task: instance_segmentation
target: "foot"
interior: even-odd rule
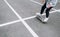
[[[42,16],[40,13],[36,13],[36,17],[41,21],[43,21]]]
[[[45,23],[47,23],[47,22],[49,18],[46,18],[42,21]]]

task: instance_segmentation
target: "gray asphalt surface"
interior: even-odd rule
[[[19,19],[15,14],[8,6],[4,1],[5,0],[0,0],[0,25],[1,23],[0,28],[0,37],[33,37],[33,36],[24,25],[21,21],[15,23],[9,24],[5,26],[2,26],[1,28],[2,23],[3,24],[17,20],[19,20]],[[45,24],[41,23],[38,19],[34,18],[28,20],[24,20],[34,31],[39,37],[60,37],[60,12],[56,12],[51,14],[50,15],[50,19],[49,19],[47,24]],[[29,0],[7,0],[8,2],[14,9],[19,15],[20,17],[21,15],[22,19],[27,18],[33,16],[38,12],[40,12],[41,6],[41,5],[35,3]],[[57,9],[60,9],[60,3],[59,1],[56,7],[53,8]],[[40,1],[42,0],[33,0],[40,3],[42,3]],[[51,11],[52,11],[52,10],[51,9]]]

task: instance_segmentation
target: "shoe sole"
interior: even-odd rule
[[[46,24],[47,22],[42,21],[42,18],[38,15],[35,17],[43,23]]]
[[[38,15],[35,17],[42,22],[42,18]]]

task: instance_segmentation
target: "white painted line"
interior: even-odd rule
[[[36,1],[32,0],[29,0],[32,2],[39,5],[44,5]]]
[[[60,8],[59,10],[52,11],[49,13],[53,13],[60,12]],[[46,13],[42,14],[45,15],[45,14]]]
[[[22,20],[28,20],[36,17],[37,16],[33,16],[25,18]]]
[[[31,19],[37,17],[35,16],[37,15],[25,18],[23,19],[26,20]],[[51,13],[60,12],[60,10],[57,10],[53,8],[54,11],[49,12]],[[44,5],[40,3],[33,0],[29,0],[37,4],[42,5]],[[46,13],[42,14],[45,15],[45,14]]]
[[[0,27],[6,26],[12,24],[19,22],[21,21],[19,20],[15,20],[17,21],[7,22],[9,23],[0,24]]]
[[[32,2],[40,5],[44,5],[40,3],[33,0],[29,0]],[[54,10],[57,10],[53,8],[51,8]]]
[[[16,15],[18,18],[22,18],[17,14],[19,13],[16,13],[16,12],[6,0],[4,0],[5,2],[9,7]]]
[[[19,20],[15,20],[17,21],[7,22],[9,23],[0,24],[0,27],[6,26],[12,24],[19,22],[21,21]],[[35,16],[30,16],[32,17],[25,18],[22,20],[27,20],[37,17]],[[60,10],[56,10],[56,11],[49,12],[52,13],[60,12]],[[45,15],[45,14],[46,13],[42,14]]]
[[[36,17],[36,15],[34,16],[29,17],[22,19],[24,20],[28,20]],[[49,12],[52,13],[60,12],[60,10],[56,10],[54,11]],[[42,15],[47,15],[45,13]]]
[[[14,12],[24,25],[32,35],[34,37],[39,37],[32,29],[22,18],[20,15],[19,17],[19,15],[13,8],[6,0],[4,0],[5,2],[13,12]]]

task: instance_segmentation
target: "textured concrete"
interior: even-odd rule
[[[13,21],[18,20],[17,16],[12,12],[12,11],[6,4],[3,0],[0,0],[0,24],[1,24]]]
[[[27,20],[25,20],[28,25],[36,32],[39,37],[60,37],[60,12],[57,12],[50,14],[50,19],[49,19],[47,24],[45,24],[41,23],[38,19],[34,18]],[[38,12],[40,12],[41,6],[41,5],[34,3],[29,0],[7,0],[8,2],[14,9],[22,18],[23,19],[28,17],[33,16]],[[0,27],[0,37],[34,37],[32,35],[27,29],[21,21],[20,22],[12,24],[6,26]],[[10,22],[17,20],[20,20],[18,18],[14,13],[7,5],[3,0],[0,0],[0,24],[2,24]],[[60,3],[59,1],[56,7],[53,8],[60,9]],[[33,0],[38,2],[41,3],[42,3],[41,0]],[[51,9],[51,11],[52,11],[52,10]]]
[[[55,14],[51,14],[50,17],[50,18],[47,24],[44,24],[42,23],[36,18],[28,20],[25,21],[29,24],[30,28],[31,26],[32,28],[39,36],[40,37],[60,37],[60,14],[58,13],[53,13]]]
[[[0,28],[0,37],[33,37],[30,33],[20,21],[19,23],[17,23],[6,26]]]

